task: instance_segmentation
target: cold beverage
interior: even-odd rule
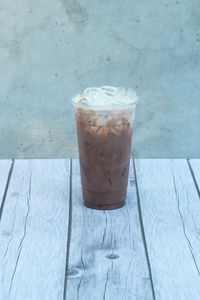
[[[73,101],[77,126],[80,165],[82,188],[84,206],[95,209],[114,209],[119,208],[125,205],[127,187],[129,170],[129,166],[133,120],[136,104],[136,94],[131,90],[127,91],[122,88],[103,87],[99,88],[90,88],[85,90],[83,94],[75,97]]]

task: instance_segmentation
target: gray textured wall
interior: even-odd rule
[[[132,153],[137,157],[199,157],[200,149],[200,36],[200,4],[199,0],[104,0],[1,0],[0,9],[0,158],[13,157],[17,158],[36,157],[76,157],[77,147],[74,119],[69,97],[89,86],[111,85],[132,87],[137,91],[140,101],[137,110],[133,140]]]

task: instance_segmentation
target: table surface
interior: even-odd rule
[[[23,299],[55,300],[59,299],[96,299],[118,300],[133,299],[164,299],[168,300],[195,299],[200,299],[200,160],[165,160],[145,159],[130,161],[130,170],[127,201],[126,206],[120,209],[111,211],[98,211],[85,208],[82,203],[80,177],[78,160],[69,160],[0,160],[0,300]]]

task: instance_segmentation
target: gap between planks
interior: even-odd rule
[[[137,176],[135,164],[135,159],[133,159],[133,168],[135,176],[136,190],[137,197],[138,209],[139,220],[140,224],[140,228],[142,235],[143,243],[145,251],[146,258],[147,262],[150,279],[152,292],[153,298],[155,300],[156,300],[155,293],[152,276],[151,265],[150,263],[148,251],[146,239],[144,229],[142,215],[141,207],[140,202],[139,192],[137,180]]]
[[[12,161],[8,175],[7,182],[5,188],[4,194],[3,195],[2,202],[0,208],[0,222],[1,220],[2,215],[5,202],[7,194],[7,193],[9,186],[10,180],[11,178],[14,165],[14,160],[12,160]]]
[[[70,187],[69,196],[69,207],[68,224],[68,237],[67,241],[66,258],[66,263],[65,272],[64,285],[63,296],[63,300],[66,300],[67,284],[67,278],[69,263],[69,257],[70,247],[71,235],[72,217],[72,157],[70,160],[70,180],[69,189]]]
[[[187,159],[187,162],[192,176],[194,183],[195,186],[199,197],[200,199],[200,189],[199,189],[197,181],[192,167],[189,159]]]

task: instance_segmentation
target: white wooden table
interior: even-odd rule
[[[74,299],[84,300],[99,299],[115,300],[136,299],[188,300],[200,299],[200,160],[138,160],[130,162],[130,174],[127,201],[127,205],[119,210],[109,211],[98,211],[85,208],[82,203],[79,166],[77,160],[18,160],[14,161],[2,160],[0,166],[0,300],[23,299],[49,300]]]

